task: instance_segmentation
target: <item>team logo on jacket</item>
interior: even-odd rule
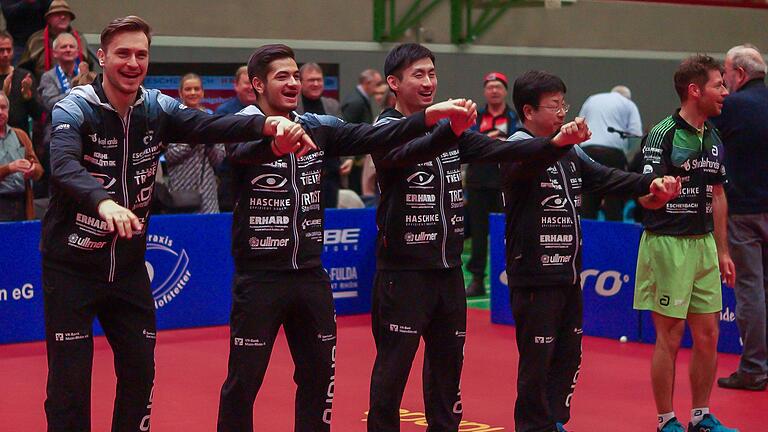
[[[90,173],[96,180],[98,182],[102,185],[104,189],[108,190],[116,183],[116,179],[105,174],[99,173]]]
[[[254,191],[271,192],[284,192],[288,190],[284,188],[288,181],[285,177],[277,174],[269,173],[271,174],[262,174],[251,180],[251,184],[254,185]]]
[[[557,211],[555,212],[568,211],[565,207],[567,203],[566,199],[557,195],[552,195],[542,200],[541,205],[544,211]]]
[[[154,234],[149,234],[147,238],[146,265],[156,309],[162,308],[179,296],[188,284],[192,276],[189,269],[190,259],[185,249],[181,248],[175,248],[173,239],[167,236]]]
[[[430,189],[434,187],[429,185],[434,181],[435,177],[434,175],[427,172],[421,171],[411,174],[407,179],[407,181],[413,188]]]
[[[68,236],[68,245],[75,248],[83,250],[92,250],[101,249],[108,243],[105,241],[94,241],[90,236],[86,236],[80,235],[76,233],[73,233]]]

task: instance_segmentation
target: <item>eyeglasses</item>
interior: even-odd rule
[[[561,112],[564,114],[568,113],[570,106],[569,104],[564,104],[560,106],[542,106],[540,105],[536,107],[540,108],[544,108],[549,110],[557,114]]]

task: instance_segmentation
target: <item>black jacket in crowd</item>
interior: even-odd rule
[[[579,214],[583,193],[603,193],[608,192],[641,195],[647,194],[654,176],[630,173],[600,165],[587,156],[580,147],[575,146],[553,163],[542,159],[535,163],[501,163],[501,177],[506,216],[506,268],[509,287],[552,286],[573,285],[580,282],[582,237]],[[510,141],[531,138],[530,132],[522,129],[509,138]]]
[[[555,147],[548,138],[537,138],[513,142],[498,140],[477,132],[463,132],[460,137],[428,134],[415,140],[408,146],[389,151],[378,151],[372,152],[382,199],[377,210],[378,237],[377,242],[377,270],[414,270],[451,268],[460,266],[464,239],[464,200],[462,188],[461,164],[471,162],[497,163],[503,161],[519,161],[523,163],[540,160],[547,165],[559,158],[565,150]],[[401,113],[394,109],[388,109],[381,114],[378,122],[384,122],[403,117]]]

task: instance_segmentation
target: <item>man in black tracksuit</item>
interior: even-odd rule
[[[462,417],[462,409],[459,386],[466,328],[466,302],[461,257],[464,238],[463,203],[460,164],[468,162],[497,162],[503,160],[556,160],[565,150],[558,148],[582,141],[575,135],[562,135],[551,140],[544,138],[512,143],[497,140],[475,132],[466,132],[457,139],[446,141],[435,133],[416,139],[413,143],[432,141],[440,145],[422,146],[423,152],[377,151],[372,152],[381,193],[381,202],[378,209],[377,270],[374,285],[372,312],[372,329],[377,349],[377,355],[371,379],[370,407],[367,423],[369,431],[398,431],[400,421],[398,412],[413,359],[423,336],[425,342],[424,393],[428,431],[457,431]],[[392,50],[386,60],[385,71],[389,85],[397,95],[397,106],[380,115],[379,122],[387,122],[418,110],[431,103],[436,87],[433,54],[426,48],[417,44],[404,44]]]
[[[323,230],[321,179],[324,158],[368,153],[375,147],[392,148],[429,131],[437,118],[453,112],[464,121],[459,133],[470,126],[476,116],[453,101],[436,105],[405,119],[376,127],[365,124],[348,124],[332,116],[310,114],[298,115],[294,112],[301,85],[293,51],[285,45],[266,45],[256,50],[249,61],[248,72],[257,94],[258,106],[247,107],[241,114],[258,113],[292,116],[318,146],[318,150],[299,157],[293,155],[275,156],[256,141],[228,146],[228,157],[232,161],[235,204],[233,218],[233,252],[236,270],[233,285],[233,305],[230,324],[231,340],[228,375],[221,391],[218,431],[253,431],[253,405],[264,376],[279,327],[283,325],[296,368],[294,379],[297,385],[295,423],[295,431],[330,431],[331,411],[334,389],[336,333],[335,316],[330,280],[322,266]],[[456,136],[450,123],[436,127],[433,133],[448,140]],[[414,144],[409,151],[422,151]]]
[[[577,145],[553,163],[542,159],[531,163],[501,163],[501,181],[506,210],[506,242],[507,274],[519,353],[518,378],[518,396],[515,408],[515,429],[519,432],[539,432],[564,431],[563,425],[570,419],[570,405],[581,361],[582,315],[582,296],[580,282],[582,240],[578,213],[583,192],[617,192],[638,195],[652,193],[640,199],[644,206],[663,205],[680,185],[670,178],[660,179],[605,167],[593,161]],[[512,135],[510,141],[550,135],[560,128],[569,106],[564,102],[566,87],[559,77],[543,72],[531,71],[520,76],[514,83],[513,98],[515,106],[523,121],[524,128]]]
[[[52,118],[52,197],[42,227],[42,256],[46,341],[49,371],[45,408],[49,431],[90,431],[90,390],[93,352],[92,323],[97,316],[114,352],[117,384],[112,431],[148,431],[154,375],[155,308],[145,264],[146,232],[158,160],[167,142],[202,143],[261,138],[268,128],[264,116],[211,116],[184,106],[155,90],[146,90],[140,87],[148,66],[149,26],[137,16],[115,19],[104,31],[98,56],[105,72],[91,85],[76,88],[54,107]],[[270,152],[269,141],[263,147]],[[283,122],[279,118],[267,122]]]

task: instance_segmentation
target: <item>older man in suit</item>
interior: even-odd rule
[[[302,87],[301,94],[296,111],[302,114],[306,112],[318,114],[324,114],[341,117],[340,103],[335,99],[322,96],[324,89],[324,77],[322,69],[317,63],[305,63],[299,70]],[[349,174],[353,164],[353,158],[346,159],[342,163],[339,157],[326,157],[323,164],[322,183],[322,202],[323,208],[337,208],[342,176]]]
[[[366,69],[360,73],[357,86],[344,100],[341,106],[342,114],[345,121],[356,123],[372,123],[374,118],[372,106],[372,98],[379,85],[384,82],[380,73],[373,69]],[[363,160],[365,158],[359,157],[355,159],[349,177],[349,188],[353,190],[358,194],[362,194],[362,187],[361,183]]]

